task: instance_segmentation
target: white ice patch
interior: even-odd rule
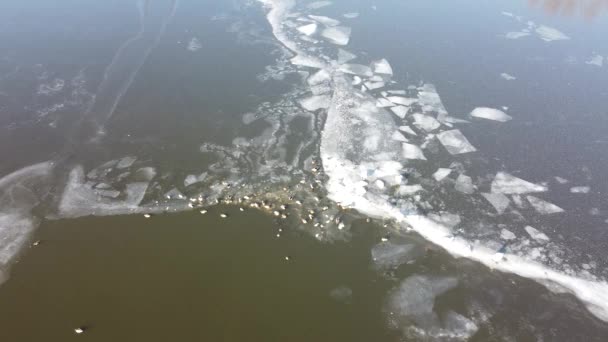
[[[594,55],[594,56],[590,58],[591,59],[585,62],[585,63],[589,65],[596,65],[594,66],[602,67],[604,62],[604,57],[600,55]]]
[[[310,58],[309,56],[303,55],[298,55],[294,57],[289,61],[294,65],[299,66],[309,67],[312,68],[321,69],[325,68],[326,65],[320,60],[315,58]]]
[[[195,37],[193,37],[190,41],[187,48],[190,51],[194,52],[200,50],[202,47],[202,45],[200,41]]]
[[[424,190],[421,185],[417,184],[418,185],[401,185],[397,188],[396,193],[398,195],[402,196],[406,196],[411,195]]]
[[[441,126],[441,123],[432,117],[431,116],[418,113],[416,113],[412,115],[412,116],[414,120],[414,125],[421,129],[422,129],[428,132],[435,130]]]
[[[503,214],[505,210],[506,210],[510,203],[510,202],[509,198],[505,195],[501,193],[482,193],[482,196],[494,207],[498,214]]]
[[[326,26],[331,27],[337,26],[340,25],[340,21],[325,16],[309,15],[309,19],[310,18]]]
[[[381,81],[376,81],[378,82],[366,82],[364,83],[365,87],[369,90],[374,90],[382,88],[386,85],[385,82]]]
[[[342,16],[348,19],[354,19],[358,17],[359,17],[359,13],[355,12],[350,12],[352,13],[346,13]]]
[[[517,39],[531,35],[529,34],[531,33],[527,30],[524,30],[520,31],[515,31],[509,32],[505,34],[505,38],[515,40],[513,39]]]
[[[350,39],[351,29],[350,27],[340,26],[334,27],[329,27],[323,30],[321,34],[326,39],[330,42],[334,44],[343,46],[348,44]]]
[[[527,225],[524,229],[530,236],[533,239],[539,242],[546,242],[550,240],[548,236],[533,227]]]
[[[501,72],[500,77],[508,81],[514,80],[518,79],[516,77],[507,73],[502,73]]]
[[[322,69],[308,77],[307,81],[308,85],[313,86],[315,86],[323,83],[327,83],[331,81],[331,75],[326,70]]]
[[[402,119],[406,116],[409,110],[409,108],[405,106],[395,106],[391,108],[391,111],[398,117]],[[390,103],[391,107],[393,104],[393,103],[385,99],[382,99],[388,103]]]
[[[338,49],[337,60],[338,64],[343,64],[348,62],[357,58],[358,57],[354,54],[350,52],[340,48]]]
[[[377,61],[372,62],[372,67],[375,73],[380,74],[393,76],[393,71],[391,66],[387,60],[386,59],[382,59]]]
[[[414,160],[427,160],[422,151],[418,146],[406,143],[402,143],[402,153],[404,158]]]
[[[534,196],[528,196],[526,197],[528,201],[537,212],[541,214],[552,214],[564,212],[564,209],[561,208],[556,205],[541,199]]]
[[[364,65],[358,64],[343,64],[338,67],[339,72],[340,71],[349,74],[367,77],[372,77],[373,73],[370,67]]]
[[[589,193],[590,189],[590,187],[588,186],[578,186],[574,187],[571,187],[570,190],[571,193],[584,194],[585,194]]]
[[[547,42],[555,41],[560,40],[569,40],[570,38],[563,33],[556,29],[546,26],[542,25],[537,28],[536,27],[536,32],[541,39]]]
[[[498,172],[495,177],[491,185],[491,193],[514,194],[522,194],[538,192],[544,192],[548,189],[544,186],[532,183],[516,177],[504,172]]]
[[[307,36],[312,36],[317,30],[318,26],[316,23],[312,23],[310,24],[301,26],[297,28],[298,31]]]
[[[461,173],[456,180],[454,189],[465,194],[472,194],[475,192],[476,188],[472,181],[472,178],[466,175],[462,174]]]
[[[501,239],[506,240],[514,240],[516,239],[516,235],[512,232],[508,230],[503,228],[501,231],[500,235]]]
[[[395,104],[400,105],[406,106],[410,106],[417,101],[416,100],[416,99],[409,98],[397,96],[391,96],[387,97],[387,99]]]
[[[433,178],[437,181],[439,182],[446,178],[452,171],[452,169],[446,168],[440,168],[433,174]]]
[[[413,244],[408,244],[398,245],[390,242],[381,243],[373,247],[371,251],[371,256],[375,266],[382,269],[395,267],[408,262],[416,258],[418,254]]]
[[[484,107],[477,107],[469,114],[473,117],[481,118],[495,121],[504,122],[510,121],[513,118],[502,111],[497,109]]]
[[[405,125],[401,126],[399,126],[399,130],[400,130],[408,134],[413,136],[417,136],[417,133],[410,128],[409,126]]]
[[[310,3],[307,7],[311,9],[319,9],[330,5],[333,3],[330,1],[317,1]]]
[[[392,139],[401,142],[407,142],[409,141],[403,134],[398,131],[395,131],[392,135]]]
[[[451,155],[460,154],[474,152],[477,150],[460,131],[456,129],[453,130],[445,131],[438,134],[437,133],[437,137],[442,144]]]
[[[320,109],[326,109],[329,107],[331,98],[327,95],[319,95],[317,96],[313,96],[300,100],[300,104],[306,111],[314,112]]]

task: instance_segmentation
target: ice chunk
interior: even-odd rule
[[[300,100],[300,104],[304,109],[308,111],[313,112],[320,109],[326,109],[330,106],[331,97],[327,95],[316,95],[318,96],[313,96]]]
[[[599,66],[597,67],[602,67],[604,62],[604,57],[600,55],[594,55],[590,60],[585,62],[585,64]]]
[[[417,192],[423,191],[424,190],[421,185],[417,184],[415,185],[400,185],[396,191],[395,193],[398,195],[404,196],[411,195]]]
[[[588,186],[578,186],[574,187],[571,187],[570,190],[571,193],[582,193],[584,194],[589,193],[590,189],[590,187]]]
[[[358,57],[354,54],[350,52],[340,48],[338,50],[337,60],[339,64],[343,64],[348,62]]]
[[[550,240],[548,236],[533,227],[529,226],[527,226],[523,229],[531,236],[531,238],[540,242],[545,242]]]
[[[392,139],[398,141],[403,142],[407,142],[409,141],[403,134],[398,131],[395,131],[392,135]]]
[[[463,341],[467,340],[477,332],[479,328],[473,321],[453,311],[449,311],[443,319],[444,323],[444,328],[436,332],[433,328],[430,334],[438,340],[444,340]]]
[[[298,31],[305,35],[309,36],[313,35],[316,31],[318,26],[316,23],[312,23],[310,24],[301,26],[297,28]]]
[[[419,253],[415,250],[415,245],[411,244],[398,245],[390,242],[378,244],[372,248],[371,253],[372,260],[377,268],[383,269],[396,267],[400,265],[408,262],[416,258]]]
[[[455,186],[455,190],[467,194],[472,194],[474,193],[476,188],[475,187],[472,181],[472,178],[463,174],[460,174],[456,180]]]
[[[544,192],[548,189],[544,186],[532,183],[516,177],[504,172],[498,172],[495,177],[491,185],[491,193],[516,194],[523,194],[537,192]]]
[[[482,193],[482,196],[494,207],[498,214],[503,214],[507,207],[509,206],[510,202],[509,198],[505,195],[501,193]]]
[[[330,42],[337,45],[343,45],[341,46],[347,45],[350,39],[351,29],[350,27],[340,26],[330,27],[323,30],[321,35],[327,39]]]
[[[452,171],[451,169],[447,168],[440,168],[433,174],[433,178],[437,181],[439,182],[440,181],[447,177]]]
[[[404,125],[405,126],[399,126],[399,130],[400,130],[408,134],[415,136],[417,136],[417,133],[414,131],[408,126]]]
[[[309,15],[309,19],[310,18],[326,26],[333,27],[331,26],[336,26],[340,25],[340,21],[330,18],[326,16]]]
[[[382,88],[386,85],[384,81],[379,81],[375,82],[365,82],[364,84],[369,90],[373,90]]]
[[[353,19],[359,17],[359,13],[353,12],[351,13],[346,13],[342,16],[348,19]]]
[[[307,7],[311,9],[319,9],[330,5],[333,3],[330,1],[326,1],[322,0],[324,1],[316,1],[309,4],[308,5]]]
[[[570,38],[563,33],[556,29],[546,26],[542,25],[537,28],[536,27],[536,32],[542,40],[549,42],[559,40],[569,40]]]
[[[507,73],[502,73],[500,74],[501,78],[502,78],[509,81],[512,80],[516,80],[516,77],[513,76]]]
[[[398,117],[402,119],[406,116],[409,110],[409,107],[403,106],[395,106],[391,108],[391,111]],[[384,101],[388,101],[392,106],[392,102],[386,100]]]
[[[322,69],[326,66],[325,65],[321,60],[308,56],[302,55],[298,55],[294,57],[289,61],[293,64],[293,65],[313,68]]]
[[[503,240],[512,240],[516,239],[516,235],[512,232],[508,230],[503,228],[501,231],[500,236]]]
[[[386,59],[383,59],[372,62],[372,67],[375,73],[380,74],[393,76],[393,71],[391,66],[387,60]]]
[[[555,177],[554,177],[557,182],[561,184],[567,184],[569,181],[567,179],[557,176]]]
[[[399,96],[390,96],[386,98],[388,99],[388,100],[398,105],[410,106],[417,101],[416,99],[403,97]]]
[[[541,214],[551,214],[564,212],[564,210],[556,205],[549,202],[543,200],[534,196],[528,196],[526,197],[528,201],[537,212]]]
[[[388,310],[400,318],[432,314],[434,305],[435,298],[458,285],[457,279],[452,277],[431,277],[414,275],[404,280],[389,296]]]
[[[376,102],[376,106],[380,108],[393,107],[394,105],[393,103],[384,98],[379,98]]]
[[[369,77],[373,75],[371,68],[367,66],[359,64],[343,64],[339,66],[338,70],[348,74],[358,75],[359,76]]]
[[[122,158],[118,163],[116,167],[118,169],[122,169],[127,168],[133,165],[133,164],[136,160],[136,158],[134,157],[129,156]]]
[[[184,182],[184,186],[188,187],[189,186],[193,184],[199,183],[203,181],[204,181],[207,176],[207,173],[205,172],[199,175],[189,175],[185,178]]]
[[[421,149],[418,146],[406,143],[402,143],[403,152],[402,150],[403,156],[407,159],[427,160],[423,153]]]
[[[193,37],[190,41],[187,48],[188,50],[193,52],[197,51],[202,48],[202,45],[199,40],[195,37]]]
[[[513,118],[502,111],[497,109],[484,107],[477,107],[469,114],[474,117],[487,119],[489,120],[493,120],[501,122],[505,122],[509,121]]]
[[[459,224],[460,224],[461,220],[460,216],[457,214],[455,214],[447,212],[442,212],[438,213],[432,213],[427,216],[434,221],[443,225],[450,228],[453,228]]]
[[[319,71],[308,77],[307,82],[310,86],[313,86],[328,82],[331,80],[331,75],[325,70],[323,69]]]
[[[523,31],[519,31],[509,32],[505,34],[505,38],[510,39],[517,39],[531,35],[530,34],[530,32],[526,30],[521,30]]]
[[[442,144],[451,155],[475,152],[476,148],[470,144],[470,143],[467,139],[457,128],[453,130],[445,131],[438,134],[437,133],[437,137]]]
[[[441,123],[439,122],[434,118],[430,116],[418,113],[416,113],[412,115],[412,116],[414,120],[414,124],[418,127],[428,132],[430,132],[440,127]]]

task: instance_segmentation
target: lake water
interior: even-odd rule
[[[608,2],[601,0],[422,1],[378,0],[240,0],[40,1],[5,1],[0,7],[0,330],[7,340],[165,341],[169,340],[282,341],[604,341],[608,333],[608,111]]]

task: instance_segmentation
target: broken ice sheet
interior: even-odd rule
[[[308,77],[307,82],[310,86],[312,86],[331,81],[331,76],[326,70],[322,69]]]
[[[340,21],[330,18],[326,16],[309,15],[309,19],[310,18],[326,26],[330,26],[329,27],[340,25]]]
[[[516,239],[516,235],[512,232],[508,230],[503,228],[501,231],[500,236],[502,239],[507,240],[512,240]]]
[[[410,135],[417,136],[417,133],[410,128],[409,126],[405,125],[403,126],[399,126],[399,130],[404,132]]]
[[[516,194],[523,194],[537,192],[542,192],[547,191],[547,188],[544,186],[532,183],[516,177],[504,172],[498,172],[495,177],[491,185],[491,193]]]
[[[549,42],[559,40],[569,40],[570,38],[563,33],[558,30],[554,28],[542,25],[537,28],[536,27],[536,32],[541,39],[547,42]]]
[[[316,32],[317,28],[317,24],[316,23],[312,23],[310,24],[298,27],[297,30],[303,34],[310,36],[314,34]]]
[[[421,185],[417,184],[415,185],[400,185],[395,192],[397,195],[404,196],[411,195],[424,190]]]
[[[441,123],[431,116],[418,113],[416,113],[412,115],[412,116],[414,120],[414,125],[428,132],[430,132],[440,127]]]
[[[451,155],[460,154],[474,152],[477,150],[457,128],[453,130],[445,131],[438,134],[437,133],[437,137],[442,144]]]
[[[392,134],[391,138],[394,140],[402,142],[406,142],[410,141],[401,133],[402,132],[396,131]]]
[[[510,202],[509,198],[505,195],[501,193],[482,193],[482,196],[494,207],[498,214],[503,214],[507,207],[509,206]]]
[[[338,49],[337,60],[339,64],[341,64],[346,63],[358,57],[354,54],[350,52],[340,48]]]
[[[325,109],[329,108],[331,100],[330,96],[326,95],[319,95],[317,96],[313,96],[300,100],[300,104],[304,109],[308,111],[313,112],[320,109]]]
[[[383,59],[372,62],[372,67],[375,73],[380,74],[393,76],[393,71],[391,66],[387,60],[386,59]]]
[[[406,116],[409,110],[409,108],[405,106],[395,106],[391,108],[391,111],[398,117],[402,119]],[[392,106],[392,102],[389,101],[385,99],[383,100],[388,101]]]
[[[402,150],[404,158],[408,159],[419,160],[426,160],[426,158],[423,153],[421,149],[418,146],[406,143],[402,143]]]
[[[457,214],[450,213],[443,211],[445,212],[433,213],[429,214],[428,217],[432,220],[445,226],[451,228],[453,228],[459,224],[460,224],[461,220],[460,216]]]
[[[533,227],[527,225],[524,229],[531,237],[533,239],[540,242],[545,242],[550,240],[548,236]]]
[[[435,298],[440,295],[457,286],[458,282],[456,278],[448,277],[431,277],[414,275],[404,280],[389,296],[388,311],[394,313],[398,319],[409,317],[425,316],[433,313]]]
[[[382,108],[393,107],[394,105],[393,103],[384,98],[379,98],[376,102],[376,106],[380,108]]]
[[[564,212],[564,210],[556,205],[546,201],[534,196],[530,195],[526,197],[528,201],[537,212],[541,214],[551,214]]]
[[[472,178],[463,174],[460,174],[456,180],[455,186],[455,190],[467,194],[473,194],[475,191],[475,186],[472,181]]]
[[[440,181],[447,177],[452,171],[452,169],[446,168],[440,168],[433,174],[433,178],[437,181],[439,182]]]
[[[509,121],[513,118],[502,111],[497,109],[485,107],[477,107],[469,114],[474,117],[497,121],[501,122],[505,122]]]
[[[122,169],[127,168],[133,165],[133,164],[137,159],[134,157],[128,156],[121,159],[116,166],[117,169]]]
[[[334,27],[329,27],[323,30],[321,35],[327,39],[330,42],[334,44],[343,46],[348,44],[350,39],[351,31],[351,27],[339,26]]]

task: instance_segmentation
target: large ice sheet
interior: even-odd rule
[[[544,186],[532,183],[516,177],[504,172],[498,172],[495,177],[491,185],[491,193],[514,194],[522,194],[547,191],[547,188]]]
[[[442,144],[450,154],[460,154],[474,152],[477,150],[457,128],[453,130],[445,131],[437,134],[437,137]]]

